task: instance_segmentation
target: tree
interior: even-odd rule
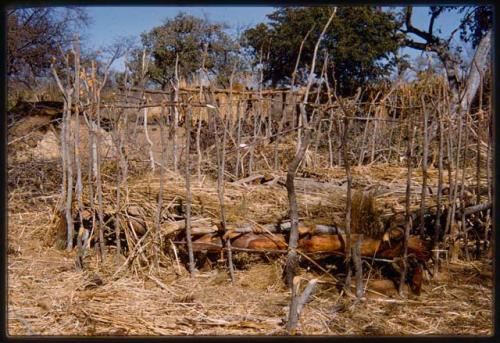
[[[403,13],[405,29],[400,30],[406,34],[413,34],[424,42],[417,41],[407,36],[404,40],[404,45],[418,50],[436,53],[443,65],[452,95],[452,115],[464,113],[469,109],[478,90],[481,77],[490,65],[490,58],[493,10],[491,6],[470,6],[458,7],[431,6],[429,10],[430,19],[427,30],[417,28],[412,23],[412,6],[407,6]],[[453,49],[450,44],[457,30],[461,30],[461,38],[465,41],[471,41],[476,50],[475,54],[471,63],[470,70],[464,80],[458,74],[459,67],[461,62],[458,51]],[[437,36],[434,31],[434,24],[436,19],[445,12],[458,9],[461,13],[466,12],[460,24],[447,39]]]
[[[207,20],[198,18],[181,12],[176,17],[166,20],[163,25],[155,27],[149,32],[141,35],[142,43],[152,59],[148,71],[148,77],[163,89],[169,85],[174,76],[175,63],[177,54],[179,63],[178,67],[180,76],[190,80],[200,67],[204,49],[207,45],[207,55],[205,61],[205,67],[212,74],[219,75],[222,79],[231,73],[232,59],[236,57],[237,53],[233,40],[224,32],[225,24],[211,23]],[[133,69],[140,64],[142,49],[138,49],[131,64]]]
[[[320,48],[327,50],[329,57],[328,73],[333,72],[337,83],[337,89],[340,94],[353,94],[358,87],[372,81],[388,76],[395,65],[395,60],[399,36],[397,32],[398,24],[393,15],[372,7],[365,6],[361,7],[340,7],[326,34]],[[257,61],[261,50],[269,57],[264,66],[264,79],[275,85],[288,83],[296,62],[301,41],[312,27],[313,31],[308,37],[304,44],[301,57],[301,61],[311,61],[315,42],[317,41],[323,26],[327,21],[332,9],[328,7],[284,7],[268,15],[270,24],[260,24],[244,32],[244,44],[252,49]],[[318,64],[321,65],[325,54],[321,53],[318,57]],[[302,69],[301,74],[307,75],[307,64]]]
[[[19,81],[31,89],[37,77],[47,76],[50,71],[51,58],[55,56],[60,56],[61,52],[69,48],[74,34],[78,28],[88,24],[89,19],[85,9],[74,7],[61,8],[51,7],[38,7],[36,8],[15,8],[7,10],[7,74],[10,81]]]

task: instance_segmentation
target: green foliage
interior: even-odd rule
[[[201,66],[206,45],[205,67],[209,73],[219,75],[222,80],[231,73],[232,62],[236,56],[236,46],[229,36],[224,31],[225,25],[217,23],[211,23],[204,19],[197,18],[180,12],[176,17],[165,21],[163,25],[154,28],[149,32],[141,35],[142,42],[147,52],[151,54],[151,60],[148,70],[148,77],[164,89],[174,77],[176,56],[178,55],[179,76],[192,80],[194,75]],[[141,70],[142,49],[138,49],[131,64],[134,70]]]
[[[365,6],[361,7],[339,7],[319,49],[328,51],[329,58],[328,75],[334,74],[337,84],[337,90],[342,94],[353,94],[358,87],[372,81],[381,79],[390,73],[395,64],[395,54],[399,46],[398,24],[394,19],[393,15],[372,7]],[[275,85],[288,82],[295,67],[300,45],[307,32],[312,28],[314,29],[304,44],[300,65],[301,69],[311,64],[315,44],[332,11],[330,7],[287,7],[279,9],[268,16],[270,24],[260,24],[244,32],[244,43],[253,49],[256,64],[262,50],[264,58],[264,78],[271,81]],[[324,59],[324,53],[318,53],[318,74]]]

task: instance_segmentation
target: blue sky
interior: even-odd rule
[[[265,6],[202,6],[126,7],[103,7],[89,6],[87,9],[92,21],[89,27],[85,33],[87,44],[90,48],[99,48],[110,44],[121,37],[127,36],[134,37],[139,41],[139,35],[143,32],[149,31],[154,27],[162,24],[165,19],[173,17],[182,11],[198,17],[206,17],[211,21],[228,23],[230,32],[235,32],[239,29],[244,29],[258,23],[267,21],[266,14],[273,12],[276,8]],[[456,12],[450,12],[439,17],[435,24],[435,33],[442,29],[442,36],[446,37],[459,25],[460,17]],[[413,16],[413,24],[417,27],[426,29],[429,23],[428,7],[414,7]],[[415,58],[420,55],[419,51],[407,48],[401,52]],[[123,69],[123,60],[115,62],[114,69]],[[465,57],[473,53],[466,47]],[[455,44],[461,44],[456,33]]]

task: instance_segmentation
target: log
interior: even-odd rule
[[[210,220],[205,218],[201,218],[192,221],[192,225],[191,232],[192,235],[205,235],[205,234],[217,232],[218,230],[216,226],[212,224]],[[178,231],[184,230],[186,226],[185,220],[179,220],[181,221],[170,222],[162,225],[162,235],[169,235]]]
[[[401,257],[403,249],[403,243],[400,236],[395,239],[390,239],[386,241],[365,237],[359,234],[352,234],[352,240],[356,241],[361,238],[360,249],[359,247],[360,256],[364,258],[374,258],[390,260],[396,258]],[[251,232],[239,235],[232,242],[232,246],[235,251],[285,251],[287,246],[284,234],[259,234]],[[344,255],[346,251],[345,237],[342,235],[330,235],[322,234],[300,239],[298,242],[298,250],[304,253],[309,254],[320,253]],[[415,256],[418,261],[425,262],[430,258],[430,248],[427,243],[423,241],[417,236],[410,236],[408,240],[408,254]],[[193,250],[198,251],[204,250],[213,251],[219,251],[223,249],[220,237],[213,233],[209,233],[193,241]]]
[[[464,215],[467,216],[472,214],[490,209],[492,207],[492,203],[482,203],[484,204],[480,204],[473,206],[468,207],[464,209]]]
[[[300,239],[298,245],[298,249],[306,253],[329,252],[339,252],[346,253],[346,238],[342,235],[337,234],[335,235],[328,235],[322,234],[320,235],[315,235],[309,238]],[[370,238],[364,238],[361,242],[360,252],[362,256],[373,256],[380,246],[383,241]],[[352,241],[355,241],[359,239],[361,235],[357,234],[351,234]]]
[[[318,181],[308,178],[302,178],[298,177],[294,179],[297,191],[302,192],[305,190],[307,192],[345,192],[347,186],[341,186],[336,183],[330,182],[322,182]]]
[[[264,178],[264,175],[260,174],[255,174],[233,182],[231,183],[240,185],[245,183],[249,183],[256,180],[260,180]]]
[[[193,241],[192,244],[193,251],[219,252],[221,251],[222,247],[222,242],[221,238],[216,236],[213,234],[207,234],[202,236],[202,237],[198,239]]]
[[[285,237],[281,234],[268,235],[249,233],[241,236],[236,239],[232,242],[232,246],[236,248],[240,248],[260,250],[277,250],[286,249],[287,245],[286,244]]]

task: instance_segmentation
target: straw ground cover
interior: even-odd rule
[[[37,194],[30,197],[33,192],[17,190],[9,193],[8,233],[8,334],[13,335],[199,335],[284,334],[290,293],[281,280],[283,261],[275,258],[247,264],[246,269],[236,269],[236,283],[231,285],[224,265],[208,272],[199,272],[193,280],[183,267],[179,271],[174,263],[161,267],[159,274],[137,273],[127,270],[113,277],[117,267],[111,257],[103,264],[98,264],[95,252],[91,250],[84,273],[75,271],[74,259],[75,252],[69,253],[44,244],[51,217],[51,210],[58,197],[53,194]],[[319,286],[300,316],[299,330],[301,334],[326,335],[492,335],[492,266],[490,260],[444,264],[438,278],[424,282],[423,291],[420,297],[399,298],[395,289],[387,288],[374,272],[370,278],[367,296],[359,301],[350,296],[341,295],[331,278],[312,269],[301,271],[303,279],[320,278]],[[267,186],[251,186],[261,191]],[[227,197],[232,194],[229,186]]]

